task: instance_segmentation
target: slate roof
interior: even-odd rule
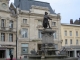
[[[80,24],[80,20],[76,20],[75,19],[74,24]]]
[[[28,10],[29,11],[30,10],[32,5],[40,6],[44,7],[48,7],[50,11],[51,14],[55,14],[51,7],[49,3],[45,2],[38,1],[32,0],[14,0],[14,4],[15,6],[20,8],[22,10]]]

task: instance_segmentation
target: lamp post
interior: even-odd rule
[[[62,48],[62,44],[63,40],[61,40],[61,50]]]
[[[16,17],[17,15],[16,20],[16,60],[17,60],[17,48],[18,38],[17,34],[18,26],[18,9],[16,8],[17,13]]]
[[[17,60],[17,33],[16,35],[16,60]]]

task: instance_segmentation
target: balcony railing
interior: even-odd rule
[[[4,30],[5,28],[6,27],[1,27],[1,30]]]
[[[6,45],[15,46],[16,44],[16,42],[1,42],[0,40],[0,45]]]
[[[9,31],[16,32],[16,28],[4,27],[0,27],[0,31]]]

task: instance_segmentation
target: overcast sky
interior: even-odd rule
[[[61,22],[64,23],[69,23],[70,19],[71,19],[75,20],[80,18],[80,0],[45,0],[43,1],[45,2],[51,3],[50,4],[53,10],[55,10],[56,13],[60,13],[61,15]],[[14,1],[15,0],[10,0],[10,3]],[[38,0],[36,1],[42,1],[44,0]]]

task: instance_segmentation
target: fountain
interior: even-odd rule
[[[50,26],[49,27],[50,28],[46,28],[49,26],[46,25],[50,25],[48,23],[50,22],[46,21],[48,22],[46,23],[43,22],[43,26],[45,29],[42,30],[42,46],[40,51],[37,51],[41,54],[36,54],[35,50],[34,52],[33,50],[34,54],[33,52],[32,55],[30,55],[27,57],[31,60],[78,60],[78,58],[74,58],[68,57],[67,52],[65,49],[65,48],[58,54],[55,53],[58,51],[60,51],[55,48],[54,40],[53,37],[54,39],[53,35],[54,31],[52,30]],[[44,19],[45,21],[47,20],[45,19]],[[51,20],[50,17],[49,19]],[[45,17],[44,16],[44,18],[45,18]]]
[[[79,60],[76,58],[71,58],[67,56],[67,53],[64,48],[57,56],[56,52],[60,50],[57,50],[55,47],[55,46],[53,38],[53,33],[55,32],[51,29],[44,29],[42,32],[43,37],[42,38],[42,49],[39,51],[37,51],[41,53],[42,54],[37,54],[29,55],[29,59],[32,60],[54,60],[52,59],[57,60]]]

